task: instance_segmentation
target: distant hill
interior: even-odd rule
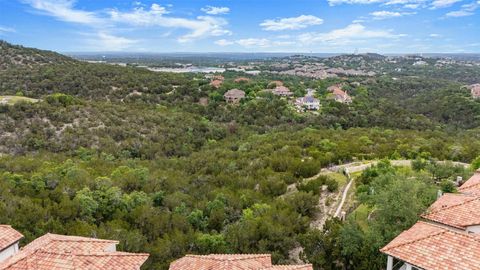
[[[69,57],[54,52],[25,47],[17,45],[13,45],[5,41],[0,40],[0,70],[10,68],[14,66],[32,67],[34,65],[43,65],[53,63],[63,63],[76,61]]]

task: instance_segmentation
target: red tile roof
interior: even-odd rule
[[[429,270],[439,270],[443,269],[456,270],[480,270],[480,237],[474,234],[470,234],[446,228],[438,225],[434,225],[426,222],[419,222],[411,228],[401,234],[380,251],[410,264],[418,268]]]
[[[171,263],[169,270],[298,270],[313,270],[312,265],[295,265],[287,266],[281,265],[273,266],[271,262],[271,254],[212,254],[207,256],[197,255],[188,255]]]
[[[474,175],[463,184],[458,190],[458,191],[462,193],[471,194],[480,195],[480,171],[478,170],[477,170]]]
[[[9,247],[19,241],[23,238],[23,235],[8,225],[0,225],[0,251],[1,251]]]
[[[469,226],[480,225],[480,197],[461,194],[445,194],[433,204],[422,217],[429,220],[464,230]]]
[[[46,234],[27,245],[18,253],[0,264],[0,270],[59,270],[70,269],[75,270],[79,269],[92,270],[102,270],[106,269],[115,270],[138,270],[147,259],[149,254],[140,254],[120,252],[116,252],[114,248],[118,241],[106,240],[73,236],[67,236],[52,234]]]

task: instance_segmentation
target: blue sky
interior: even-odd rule
[[[148,52],[329,52],[337,53],[362,52],[396,53],[445,52],[480,52],[480,0],[160,0],[156,1],[142,0],[0,0],[0,38],[16,44],[65,52],[109,51]]]

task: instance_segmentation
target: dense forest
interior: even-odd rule
[[[120,250],[151,253],[145,269],[168,269],[169,262],[188,253],[272,253],[275,264],[292,262],[292,249],[302,247],[301,259],[313,263],[316,269],[382,269],[386,260],[377,250],[416,221],[418,215],[434,200],[438,190],[455,191],[449,183],[458,176],[469,177],[472,171],[449,163],[439,164],[436,160],[471,162],[480,154],[480,102],[471,98],[461,82],[429,75],[432,70],[414,78],[407,75],[396,79],[386,75],[371,78],[353,77],[320,80],[265,74],[250,77],[249,82],[235,82],[235,78],[246,75],[231,71],[224,73],[225,81],[221,87],[215,89],[202,74],[155,73],[141,68],[81,62],[55,53],[31,49],[0,42],[0,96],[29,97],[39,102],[18,101],[14,104],[0,104],[0,223],[12,225],[26,236],[25,243],[47,232],[118,239]],[[339,191],[344,183],[330,175],[316,177],[319,171],[332,165],[365,160],[384,160],[377,165],[355,176],[355,189],[346,220],[330,219],[322,230],[309,225],[321,213],[317,205],[320,198]],[[318,113],[299,113],[286,100],[262,93],[273,80],[281,80],[298,96],[303,96],[308,87],[316,90],[323,106]],[[342,83],[353,97],[353,104],[346,105],[327,99],[327,87]],[[233,88],[243,89],[248,97],[237,105],[225,104],[222,94]],[[391,165],[388,160],[414,159],[413,168],[398,168]],[[329,186],[326,192],[318,192],[322,185]]]

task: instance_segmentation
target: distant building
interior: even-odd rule
[[[290,89],[284,86],[277,86],[276,88],[272,89],[272,93],[275,95],[283,97],[289,97],[293,95],[293,92],[290,91]]]
[[[224,95],[224,99],[229,103],[239,103],[241,99],[245,98],[245,92],[241,90],[237,89],[230,89],[232,90],[228,90]]]
[[[335,86],[330,86],[327,90],[331,92],[332,92],[334,100],[338,102],[346,104],[350,104],[352,102],[352,98],[349,96],[347,92],[342,90],[338,85],[333,85]]]
[[[480,210],[480,171],[478,171],[459,188],[457,193],[447,193],[442,196],[422,215],[423,221],[419,221],[409,229],[403,232],[382,249],[381,252],[387,255],[387,270],[399,269],[412,270],[416,269],[429,270],[447,269],[452,270],[480,270]]]
[[[47,234],[36,239],[19,250],[18,247],[18,242],[23,236],[9,226],[4,225],[0,225],[0,248],[4,248],[0,253],[0,270],[64,270],[68,269],[97,270],[139,270],[148,257],[148,254],[117,252],[116,247],[119,241],[105,240],[92,238],[51,234]]]
[[[169,270],[313,270],[312,264],[296,265],[272,265],[271,254],[211,254],[209,255],[188,255],[175,261],[170,264]]]
[[[309,95],[300,98],[297,98],[295,104],[299,109],[314,110],[319,110],[320,108],[320,103],[318,99],[312,96],[307,96]]]
[[[210,85],[216,88],[218,88],[223,84],[223,80],[212,80],[210,83]]]
[[[475,84],[468,86],[468,89],[470,89],[472,97],[475,98],[480,98],[480,84]]]
[[[236,78],[234,81],[235,83],[239,83],[246,82],[246,83],[250,82],[250,79],[245,77],[238,77],[240,78]]]

